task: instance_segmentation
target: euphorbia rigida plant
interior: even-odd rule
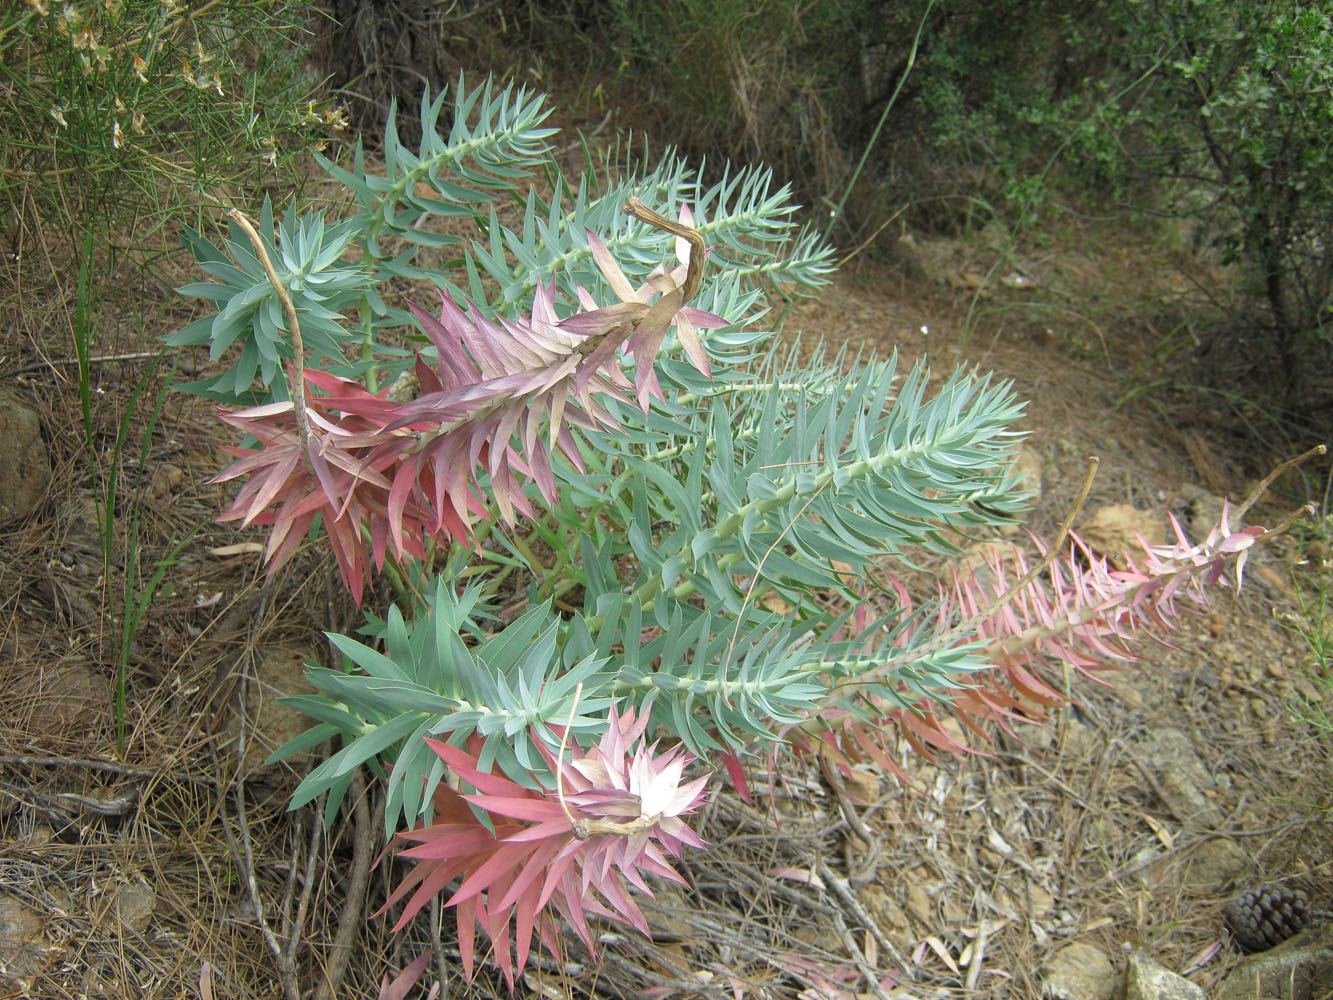
[[[1205,540],[1146,549],[1123,570],[1062,536],[1035,565],[1019,550],[995,557],[986,578],[950,572],[923,601],[890,574],[917,551],[955,552],[953,539],[1016,519],[1025,497],[1011,467],[1021,407],[1008,386],[960,369],[931,393],[924,366],[900,372],[896,358],[860,364],[772,344],[762,325],[769,289],[817,287],[831,268],[831,250],[793,228],[787,190],[772,191],[766,171],[745,168],[707,187],[673,155],[643,175],[590,162],[576,186],[567,182],[548,147],[542,98],[459,83],[448,133],[439,128],[444,99],[423,97],[421,149],[403,149],[390,119],[383,172],[371,174],[359,149],[349,167],[323,165],[356,195],[358,213],[333,225],[316,213],[276,222],[266,203],[257,230],[238,212],[222,249],[192,231],[186,239],[212,281],[181,289],[219,308],[170,338],[232,360],[225,372],[187,387],[228,405],[221,418],[249,435],[220,479],[241,483],[226,519],[267,526],[270,574],[317,531],[328,537],[346,586],[359,602],[372,584],[395,594],[384,615],[369,615],[368,642],[330,634],[341,668],[310,667],[317,695],[287,699],[318,722],[275,758],[338,739],[342,746],[301,781],[293,808],[320,798],[331,823],[357,768],[368,767],[386,783],[385,833],[414,864],[386,906],[404,901],[399,927],[441,892],[455,911],[466,974],[472,975],[477,927],[511,986],[538,936],[553,952],[560,919],[592,950],[589,915],[647,929],[632,893],[651,891],[646,876],[677,878],[671,859],[706,844],[688,824],[719,767],[745,796],[744,761],[813,748],[898,769],[899,736],[922,753],[962,750],[941,723],[951,713],[981,737],[1063,700],[1050,672],[1134,660],[1136,638],[1169,629],[1179,598],[1199,599],[1266,531],[1219,524]]]

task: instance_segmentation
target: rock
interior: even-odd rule
[[[859,889],[858,894],[860,900],[880,930],[893,940],[896,945],[906,951],[910,949],[913,942],[911,925],[907,914],[885,888],[874,883],[869,883]]]
[[[1126,1000],[1207,1000],[1204,990],[1187,979],[1163,967],[1141,951],[1136,951],[1130,956],[1126,987]]]
[[[246,735],[245,771],[252,776],[292,766],[300,771],[310,759],[310,753],[299,754],[273,765],[265,763],[271,753],[316,724],[315,720],[279,702],[281,698],[292,695],[315,693],[305,675],[305,652],[291,647],[270,647],[257,652],[255,673],[248,686],[248,720],[252,727]]]
[[[1119,985],[1119,977],[1109,956],[1099,948],[1082,942],[1074,942],[1062,948],[1044,965],[1041,975],[1042,996],[1051,1000],[1112,1000]]]
[[[1318,930],[1310,929],[1267,951],[1246,957],[1226,978],[1213,993],[1214,1000],[1255,1000],[1262,997],[1278,1000],[1322,1000],[1333,994],[1333,923]]]
[[[1130,859],[1130,866],[1135,878],[1143,887],[1150,888],[1161,883],[1166,874],[1165,869],[1166,863],[1161,860],[1162,851],[1157,843],[1153,842],[1139,849]]]
[[[1203,790],[1214,785],[1213,777],[1195,751],[1188,735],[1178,729],[1166,728],[1152,731],[1142,740],[1147,758],[1146,765],[1159,776],[1162,791],[1167,799],[1166,804],[1182,823],[1196,824],[1208,828],[1215,827],[1221,818],[1215,805],[1204,795]]]
[[[1042,887],[1034,882],[1028,883],[1027,904],[1024,909],[1030,919],[1035,920],[1042,920],[1049,916],[1054,908],[1054,897]]]
[[[110,713],[113,684],[85,659],[73,659],[50,663],[34,663],[15,673],[11,683],[10,694],[33,706],[29,716],[32,732],[48,736],[67,736],[79,730],[86,736],[90,726],[100,719],[106,719]]]
[[[1021,490],[1031,494],[1031,502],[1035,504],[1041,498],[1043,491],[1043,476],[1045,461],[1041,453],[1030,445],[1024,443],[1017,450],[1010,473],[1020,478],[1019,486]]]
[[[50,483],[52,471],[38,416],[34,410],[7,396],[0,394],[0,525],[31,515],[43,498]]]
[[[156,895],[153,887],[141,882],[124,885],[115,890],[113,897],[113,912],[123,931],[130,934],[143,934],[150,924],[156,904]]]
[[[1066,709],[1066,717],[1064,735],[1064,745],[1067,752],[1080,759],[1089,757],[1096,751],[1100,749],[1101,741],[1099,735],[1078,717],[1076,713]]]
[[[1248,873],[1251,867],[1250,857],[1235,841],[1224,838],[1215,838],[1200,845],[1189,856],[1182,880],[1183,886],[1192,891],[1209,895],[1223,892],[1240,877]]]
[[[16,898],[9,896],[0,896],[0,969],[4,974],[0,979],[11,977],[23,977],[35,974],[45,963],[48,944],[43,933],[43,922],[40,916],[28,908]]]
[[[656,942],[692,940],[697,933],[695,927],[675,915],[689,913],[691,909],[679,889],[666,884],[661,879],[655,879],[652,885],[654,904],[645,904],[649,918],[649,927],[652,939]]]
[[[847,795],[855,802],[863,804],[873,804],[879,799],[881,792],[880,780],[874,772],[862,767],[851,767],[847,773],[839,772],[844,784]]]
[[[1223,508],[1223,498],[1198,487],[1187,487],[1181,494],[1189,503],[1185,527],[1190,541],[1195,544],[1201,543],[1220,522]],[[1234,532],[1241,526],[1233,516],[1230,527]]]
[[[168,496],[180,485],[184,478],[184,470],[178,466],[170,463],[163,463],[155,468],[150,478],[148,486],[148,493],[151,498],[159,500]]]
[[[1198,783],[1198,776],[1181,763],[1170,763],[1161,771],[1160,778],[1162,791],[1166,794],[1171,811],[1184,823],[1198,825],[1210,828],[1215,827],[1220,818],[1216,807],[1203,793]]]
[[[1126,564],[1126,554],[1138,561],[1142,555],[1143,545],[1162,545],[1165,540],[1165,528],[1161,518],[1156,514],[1139,510],[1127,503],[1100,507],[1079,531],[1080,536],[1095,551],[1106,556],[1114,565],[1123,568]]]
[[[33,849],[44,846],[53,840],[55,833],[52,827],[45,823],[37,822],[19,839],[25,848]]]
[[[933,906],[929,896],[920,885],[912,884],[907,891],[907,910],[927,932],[934,933],[936,922]]]

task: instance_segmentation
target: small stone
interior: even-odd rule
[[[7,395],[0,395],[0,525],[26,517],[34,511],[45,495],[51,481],[52,471],[37,412]]]
[[[161,499],[167,496],[179,486],[184,478],[184,472],[180,467],[170,463],[163,463],[155,468],[149,482],[148,493],[152,499]]]
[[[1186,520],[1186,527],[1190,537],[1194,542],[1202,541],[1221,520],[1223,504],[1223,498],[1196,487],[1187,491],[1191,502]],[[1239,528],[1239,523],[1232,513],[1230,526],[1233,531]]]
[[[0,896],[0,969],[4,970],[5,976],[0,978],[34,975],[44,964],[48,945],[43,935],[43,922],[40,916],[31,910],[16,898],[9,896]]]
[[[874,772],[860,767],[853,767],[846,773],[839,772],[848,796],[855,802],[869,804],[876,802],[881,792],[880,780]]]
[[[1195,783],[1194,776],[1179,764],[1170,764],[1162,773],[1160,777],[1161,787],[1168,797],[1168,804],[1183,822],[1195,822],[1208,827],[1214,826],[1220,818],[1216,809],[1207,799],[1200,787]]]
[[[152,887],[142,882],[136,882],[119,887],[115,892],[113,898],[113,911],[121,927],[125,932],[138,935],[146,931],[151,921],[156,904],[156,894]]]
[[[1101,743],[1097,734],[1087,725],[1079,719],[1072,713],[1068,713],[1064,734],[1064,744],[1067,752],[1080,759],[1088,757],[1101,748]]]
[[[1130,956],[1126,988],[1126,1000],[1206,1000],[1206,994],[1199,986],[1162,966],[1141,951],[1136,951]]]
[[[1126,555],[1136,560],[1143,556],[1143,545],[1162,545],[1165,541],[1165,527],[1161,517],[1153,513],[1139,510],[1127,503],[1100,507],[1079,531],[1082,538],[1097,552],[1107,557],[1119,568],[1125,568]]]
[[[1054,900],[1050,893],[1040,886],[1034,883],[1029,883],[1028,892],[1028,905],[1025,909],[1031,919],[1038,920],[1043,919],[1050,915],[1054,907]]]
[[[929,896],[920,885],[911,885],[907,891],[907,908],[909,913],[924,927],[934,932],[936,921],[932,904]]]
[[[649,919],[649,927],[653,940],[659,942],[691,939],[696,934],[696,928],[675,915],[687,913],[690,909],[680,891],[673,886],[665,885],[659,880],[655,880],[653,891],[655,902],[648,911]]]
[[[1151,887],[1160,883],[1163,876],[1163,863],[1161,859],[1161,851],[1155,842],[1139,849],[1130,859],[1130,867],[1137,881],[1146,887]]]
[[[858,893],[860,900],[880,930],[890,937],[901,948],[908,951],[913,941],[910,922],[906,913],[887,890],[882,886],[871,883],[860,888]]]
[[[1186,888],[1199,893],[1212,894],[1223,891],[1232,883],[1251,869],[1250,857],[1235,841],[1225,838],[1215,838],[1202,843],[1190,855],[1183,883]]]
[[[1297,694],[1305,701],[1312,704],[1318,704],[1322,699],[1321,693],[1307,677],[1298,674],[1293,679],[1293,686]]]
[[[1195,751],[1189,736],[1180,730],[1169,727],[1148,733],[1142,742],[1150,768],[1157,772],[1162,790],[1168,799],[1167,804],[1182,822],[1191,822],[1206,827],[1215,826],[1221,819],[1220,811],[1204,796],[1204,790],[1212,785],[1212,774]]]
[[[1082,942],[1074,942],[1064,947],[1045,963],[1041,977],[1042,996],[1051,1000],[1113,1000],[1119,984],[1119,977],[1109,956],[1099,948]]]
[[[811,923],[803,923],[791,932],[793,937],[810,947],[835,955],[843,945],[841,940],[832,929],[826,928],[823,924]]]
[[[1043,489],[1043,477],[1045,461],[1041,453],[1027,443],[1018,448],[1010,473],[1019,478],[1018,486],[1023,491],[1031,494],[1031,502],[1035,504],[1041,497]]]
[[[247,733],[245,771],[253,776],[285,767],[301,768],[310,758],[309,752],[291,757],[273,765],[265,764],[271,753],[315,725],[317,721],[278,701],[285,696],[314,693],[314,689],[305,676],[305,653],[293,647],[270,647],[259,652],[254,676],[249,685],[247,718],[253,721],[253,731]]]

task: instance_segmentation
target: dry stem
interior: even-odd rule
[[[371,863],[373,830],[380,824],[372,822],[363,770],[359,767],[353,774],[349,792],[353,802],[354,830],[353,862],[337,930],[331,949],[325,977],[315,994],[315,1000],[334,1000],[343,981],[356,937],[362,922],[362,911],[368,885]]]
[[[293,357],[292,400],[302,449],[308,452],[310,436],[309,423],[305,403],[304,366],[304,348],[299,323],[294,305],[285,287],[278,276],[262,240],[246,216],[237,209],[233,208],[226,214],[240,226],[250,240],[270,282],[282,305],[289,324],[293,345]]]
[[[690,243],[691,249],[686,277],[682,287],[682,304],[689,302],[697,292],[701,283],[706,247],[702,234],[697,230],[674,221],[650,209],[639,198],[631,197],[625,203],[624,210],[629,214],[656,227],[686,240]]]

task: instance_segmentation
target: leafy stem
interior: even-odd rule
[[[291,394],[300,443],[303,451],[308,452],[310,445],[310,430],[306,402],[304,368],[304,345],[295,308],[284,284],[277,273],[263,241],[247,217],[237,209],[233,208],[226,213],[243,231],[249,239],[269,281],[279,299],[286,317],[293,347],[293,377],[291,381]]]

